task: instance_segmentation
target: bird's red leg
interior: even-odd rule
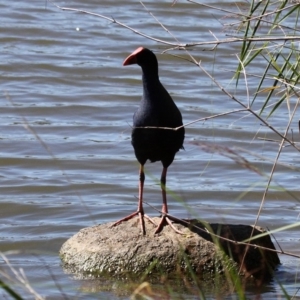
[[[162,218],[159,224],[156,229],[155,233],[154,234],[158,233],[162,230],[164,225],[166,221],[176,233],[183,234],[182,232],[175,228],[170,219],[166,214],[168,214],[167,200],[166,193],[166,182],[167,168],[164,167],[161,176],[161,185],[163,202],[162,209]]]
[[[145,236],[145,230],[144,217],[146,218],[152,223],[156,226],[155,222],[148,216],[144,214],[143,205],[143,190],[145,178],[144,171],[144,166],[142,165],[140,165],[140,171],[139,176],[140,174],[139,187],[139,194],[138,207],[137,211],[121,219],[114,223],[111,227],[118,225],[122,222],[130,219],[137,215],[138,215],[140,222],[142,232]]]

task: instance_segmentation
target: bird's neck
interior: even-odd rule
[[[147,65],[142,65],[141,68],[142,68],[143,80],[145,79],[150,80],[154,80],[152,81],[158,80],[159,76],[158,75],[158,66],[154,64],[155,65],[150,65],[151,64]]]
[[[151,95],[156,94],[161,87],[161,84],[159,79],[158,72],[157,70],[144,70],[143,68],[143,76],[142,74],[143,86],[144,98],[146,99],[150,99],[152,98]]]

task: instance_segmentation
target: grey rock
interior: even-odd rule
[[[111,228],[112,223],[99,225],[82,229],[62,245],[60,253],[64,268],[69,272],[95,278],[102,276],[108,276],[121,279],[150,278],[154,280],[163,276],[170,278],[180,275],[190,279],[194,276],[203,279],[214,278],[218,275],[226,274],[230,271],[238,272],[246,277],[252,277],[259,280],[268,280],[276,267],[280,263],[277,253],[257,247],[248,247],[238,242],[248,239],[253,231],[253,237],[265,233],[265,235],[253,240],[253,244],[271,249],[275,248],[267,232],[261,228],[244,225],[231,225],[200,223],[196,220],[188,220],[190,225],[182,221],[174,226],[184,233],[183,235],[178,234],[167,225],[159,234],[154,235],[155,226],[145,219],[146,235],[141,234],[138,218],[134,218]],[[208,232],[217,234],[224,238],[236,241],[232,242],[216,237]],[[160,218],[152,218],[158,224]]]

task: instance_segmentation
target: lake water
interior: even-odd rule
[[[168,46],[145,38],[109,21],[93,16],[60,10],[52,4],[41,1],[1,1],[2,18],[0,34],[1,48],[0,72],[1,76],[0,120],[0,251],[5,254],[14,269],[24,271],[33,289],[47,299],[87,299],[125,299],[129,298],[100,288],[101,282],[78,280],[62,270],[58,253],[63,242],[84,227],[116,220],[136,210],[138,189],[138,166],[130,141],[132,117],[141,96],[141,69],[137,66],[122,67],[123,60],[137,47],[142,46],[152,49],[158,57],[161,80],[182,112],[184,123],[241,108],[215,85],[201,69],[187,61],[162,53]],[[168,171],[168,187],[177,197],[169,196],[169,210],[172,215],[185,218],[196,217],[211,222],[223,222],[235,224],[254,224],[270,172],[278,150],[278,144],[257,138],[279,138],[250,114],[238,113],[199,122],[186,127],[185,151],[180,151]],[[89,1],[56,2],[61,5],[103,14],[153,37],[170,42],[197,42],[214,40],[213,32],[220,39],[236,33],[221,24],[234,21],[225,13],[182,1],[171,7],[171,1],[146,1],[145,5],[172,33],[174,38],[158,24],[138,1]],[[258,222],[260,226],[275,230],[299,221],[299,153],[292,147],[285,147],[279,161],[285,165],[278,166]],[[232,77],[237,65],[237,57],[241,44],[221,44],[216,51],[209,51],[211,46],[193,47],[190,52],[214,78],[243,103],[247,103],[247,87],[242,77],[237,88]],[[284,294],[279,284],[291,295],[297,294],[299,285],[298,271],[300,259],[280,255],[281,265],[275,275],[275,280],[265,287],[262,297],[266,299],[282,298]],[[146,164],[145,200],[160,210],[161,196],[157,180],[160,176],[161,163]],[[274,235],[284,251],[300,254],[298,228],[277,231]],[[285,103],[268,122],[283,134],[290,114]],[[10,275],[14,282],[4,279],[26,299],[34,298],[22,285],[18,284],[7,263],[0,259],[0,271]],[[261,171],[261,175],[246,168],[223,155],[228,148],[233,149]],[[203,150],[203,142],[218,145],[220,150],[212,154]],[[212,3],[227,10],[236,9],[233,1]],[[248,86],[251,100],[257,79],[249,77]],[[291,125],[294,131],[294,140],[299,140],[297,115]],[[256,63],[251,70],[256,74],[262,74],[261,64]],[[189,57],[186,52],[173,50],[169,53]],[[156,211],[145,205],[148,215],[157,215]],[[260,108],[264,94],[255,103],[255,108]],[[9,300],[7,293],[0,289],[0,296]],[[274,95],[273,104],[281,95]],[[249,291],[250,298],[256,292]]]

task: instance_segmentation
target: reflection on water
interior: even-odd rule
[[[135,209],[138,177],[138,167],[130,142],[132,116],[142,93],[140,68],[122,68],[123,59],[140,45],[153,49],[159,58],[161,80],[171,94],[181,111],[185,123],[215,114],[240,108],[216,87],[201,70],[186,61],[161,53],[167,47],[141,37],[121,27],[98,18],[59,10],[50,3],[0,1],[3,15],[0,34],[2,94],[0,101],[1,148],[0,153],[1,206],[0,211],[0,251],[22,251],[17,254],[8,256],[13,267],[23,269],[36,290],[51,300],[61,296],[57,282],[70,299],[79,294],[85,299],[98,299],[99,293],[93,294],[94,284],[85,282],[81,290],[81,282],[62,272],[58,252],[63,242],[81,228],[118,219]],[[196,123],[186,128],[185,151],[180,151],[169,171],[168,186],[176,196],[169,195],[170,212],[177,217],[199,217],[212,222],[220,222],[254,224],[267,178],[242,167],[220,153],[207,153],[195,144],[204,141],[226,147],[240,147],[248,151],[239,153],[268,176],[278,148],[276,144],[259,140],[255,137],[277,138],[256,120],[245,114],[234,114]],[[290,168],[298,165],[298,154],[290,147],[286,147],[280,161],[289,165],[279,167],[258,224],[273,229],[298,221],[299,211],[297,178],[299,172]],[[210,30],[223,36],[217,19],[223,16],[221,12],[212,11],[179,1],[173,8],[167,3],[148,3],[147,7],[164,23],[181,42],[212,40]],[[144,9],[139,3],[127,0],[119,3],[84,1],[74,1],[63,4],[104,14],[161,39],[173,40]],[[231,90],[229,83],[237,62],[235,58],[239,45],[219,47],[216,58],[215,52],[194,48],[191,52],[216,79]],[[157,180],[160,175],[161,165],[157,164],[146,164],[145,200],[158,209],[161,205],[161,197]],[[294,268],[298,261],[289,257],[281,257],[283,264],[277,275],[279,280],[284,272],[285,287],[291,295],[296,291],[292,282],[297,281]],[[288,252],[298,252],[296,229],[274,234],[281,245]],[[282,107],[282,112],[270,120],[278,129],[285,130],[287,111]],[[266,298],[280,297],[283,293],[275,281],[266,290]],[[245,88],[242,84],[237,94],[246,102]],[[103,291],[103,298],[119,297]],[[267,157],[269,161],[253,156],[251,152]],[[147,214],[158,215],[150,207],[146,207]],[[27,130],[24,125],[30,126],[35,134]],[[8,269],[2,262],[1,269]],[[182,51],[173,54],[185,55]]]

